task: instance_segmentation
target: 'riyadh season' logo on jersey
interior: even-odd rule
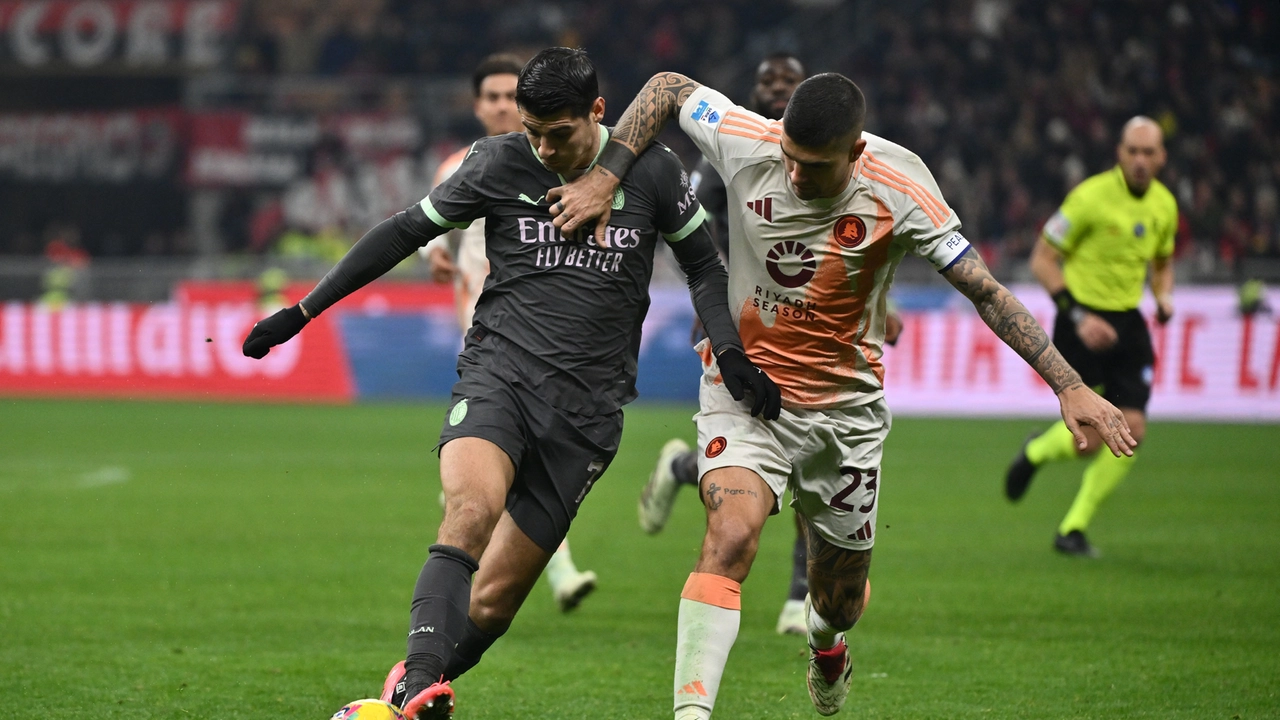
[[[804,245],[796,241],[788,240],[775,244],[766,255],[766,268],[771,278],[780,285],[787,288],[797,288],[809,282],[816,272],[817,264],[815,255]],[[798,272],[793,269],[799,267]]]

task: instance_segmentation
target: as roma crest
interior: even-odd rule
[[[853,249],[860,245],[866,238],[866,226],[862,219],[854,215],[847,215],[841,217],[837,222],[834,229],[834,238],[841,247],[848,249]]]

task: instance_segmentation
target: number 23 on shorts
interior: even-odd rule
[[[864,470],[847,466],[840,468],[841,475],[850,478],[850,483],[830,499],[829,506],[837,510],[865,515],[873,512],[878,494],[878,484],[879,468]],[[873,530],[869,519],[856,532],[848,535],[849,539],[870,540]],[[855,505],[849,502],[851,496],[864,488],[871,496],[865,504]]]

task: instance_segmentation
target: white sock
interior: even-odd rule
[[[844,631],[835,628],[823,618],[818,613],[810,604],[806,617],[806,623],[808,630],[808,641],[811,647],[817,650],[829,649],[838,644]],[[868,578],[864,589],[863,604],[855,623],[865,611],[871,596],[871,586]]]
[[[674,691],[674,708],[677,720],[706,720],[710,718],[729,652],[735,642],[740,622],[740,584],[728,578],[704,573],[692,573],[685,586],[679,608]]]
[[[578,570],[574,564],[571,556],[567,538],[561,544],[549,560],[544,571],[553,590],[569,577],[577,574]]]
[[[811,607],[806,616],[806,623],[808,630],[808,642],[813,649],[820,650],[830,649],[838,644],[841,632],[833,627]]]

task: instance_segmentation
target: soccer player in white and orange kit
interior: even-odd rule
[[[448,234],[435,238],[418,252],[428,260],[433,277],[440,282],[453,281],[455,304],[459,326],[464,333],[471,328],[476,305],[489,272],[489,263],[486,255],[484,221],[481,217],[466,228],[451,230]],[[515,55],[499,53],[486,57],[473,73],[472,82],[475,95],[474,113],[489,137],[524,131],[516,101],[517,78],[524,63]],[[599,578],[593,571],[581,571],[574,565],[567,538],[548,562],[545,573],[558,607],[565,612],[575,609],[596,587]],[[433,184],[438,185],[454,174],[472,149],[470,145],[450,155],[439,166]]]
[[[567,235],[600,217],[604,226],[613,190],[636,156],[674,116],[726,181],[730,211],[730,305],[748,356],[779,385],[784,403],[780,418],[768,423],[726,394],[714,359],[705,353],[698,423],[700,486],[708,523],[700,558],[681,595],[674,688],[677,720],[709,719],[739,620],[740,589],[754,558],[761,529],[787,487],[793,490],[792,505],[805,520],[810,594],[806,607],[810,660],[807,676],[810,697],[821,715],[835,714],[847,698],[852,674],[845,634],[861,616],[869,595],[868,572],[875,538],[882,449],[890,424],[880,361],[887,307],[886,294],[898,262],[908,253],[925,258],[974,304],[991,329],[1031,364],[1058,395],[1063,419],[1083,447],[1082,424],[1096,428],[1114,454],[1130,454],[1134,442],[1121,413],[1082,383],[1023,305],[990,275],[922,161],[907,149],[862,131],[866,101],[850,79],[831,73],[814,76],[798,86],[780,123],[767,120],[680,74],[663,72],[652,79],[626,111],[595,168],[578,181],[548,194],[557,223]]]

